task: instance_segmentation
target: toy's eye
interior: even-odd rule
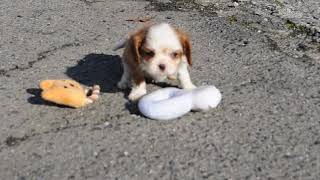
[[[70,83],[70,86],[74,87],[74,84]]]
[[[64,86],[64,88],[69,88],[66,86]]]

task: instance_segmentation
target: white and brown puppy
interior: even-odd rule
[[[124,72],[121,79],[118,84],[118,87],[122,89],[132,87],[129,97],[130,100],[136,100],[138,99],[147,93],[145,77],[151,78],[157,82],[160,82],[166,79],[173,79],[177,77],[180,82],[182,88],[187,89],[192,89],[196,87],[191,81],[188,70],[188,66],[192,65],[191,52],[191,46],[189,38],[185,33],[178,29],[174,28],[168,24],[162,22],[161,24],[151,25],[145,27],[130,35],[126,42],[115,48],[115,49],[125,48],[122,59]]]

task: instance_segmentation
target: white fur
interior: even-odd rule
[[[169,24],[163,23],[161,24],[155,25],[151,27],[150,28],[147,35],[146,40],[147,46],[157,51],[158,50],[160,50],[164,48],[169,48],[173,50],[178,50],[182,49],[181,43],[180,42],[174,30]]]
[[[131,91],[128,97],[129,97],[129,99],[134,101],[139,99],[141,97],[147,93],[146,88],[146,83],[144,82],[141,83],[133,86]]]
[[[187,61],[185,56],[184,58],[183,56],[183,60],[180,65],[178,69],[178,78],[180,82],[182,88],[185,89],[193,89],[197,87],[192,83],[192,82],[189,74]]]

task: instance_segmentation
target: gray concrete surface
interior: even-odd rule
[[[76,0],[1,0],[0,5],[0,118],[0,179],[119,179],[268,179],[320,179],[320,55],[319,32],[319,2],[315,0],[306,2],[286,0],[266,1],[155,1]],[[119,79],[122,72],[119,61],[121,52],[112,52],[111,48],[131,30],[141,24],[125,20],[140,17],[152,17],[155,22],[166,21],[182,28],[190,33],[193,44],[194,65],[191,71],[193,80],[197,85],[214,84],[223,92],[223,102],[217,109],[204,113],[190,113],[176,121],[168,122],[153,121],[140,116],[134,104],[130,104],[126,98],[127,92],[118,91],[114,86]],[[101,85],[103,93],[97,102],[82,109],[63,108],[43,101],[39,98],[39,90],[37,86],[40,80],[48,78],[72,78],[87,86],[97,83]],[[149,84],[147,89],[152,90],[160,87]],[[293,12],[302,16],[290,13],[290,7]]]

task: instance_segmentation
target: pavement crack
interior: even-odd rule
[[[105,1],[91,0],[80,0],[80,2],[82,2],[87,5],[90,6],[95,3],[99,2],[103,2]]]
[[[206,6],[201,5],[201,3],[196,3],[192,0],[179,0],[173,1],[163,2],[156,0],[148,0],[146,1],[150,3],[144,8],[148,11],[156,11],[160,12],[165,11],[176,11],[187,12],[191,10],[195,10],[204,15],[209,16],[215,16],[217,15],[216,11],[218,10],[213,3],[212,5],[212,3]]]
[[[68,126],[59,127],[46,131],[38,133],[33,133],[29,135],[27,134],[23,135],[25,136],[20,137],[16,137],[11,135],[6,138],[4,142],[7,147],[11,147],[20,145],[23,142],[31,138],[44,135],[53,133],[57,133],[61,132],[65,130],[71,129],[82,128],[86,127],[89,124],[85,123],[82,123],[84,124],[80,124]]]
[[[0,76],[10,77],[10,73],[16,71],[24,71],[33,68],[34,64],[43,60],[47,58],[47,56],[48,56],[58,51],[58,50],[62,50],[69,47],[76,47],[81,45],[81,43],[79,42],[73,42],[71,43],[67,43],[62,45],[58,47],[54,47],[48,50],[41,52],[37,54],[37,58],[35,60],[31,61],[28,62],[27,65],[22,66],[16,65],[13,67],[9,69],[0,69]]]
[[[28,139],[29,137],[25,135],[26,136],[21,137],[17,137],[11,136],[7,137],[5,141],[5,144],[10,147],[13,146],[17,145],[24,141]]]

